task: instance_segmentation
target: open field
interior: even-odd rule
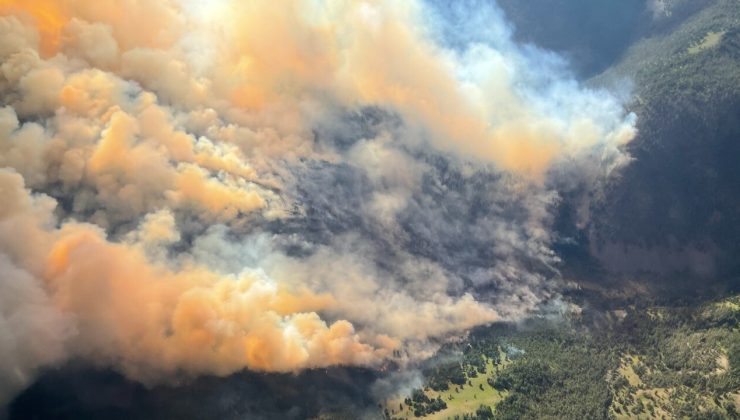
[[[456,385],[449,382],[449,389],[445,391],[436,391],[427,387],[422,391],[431,401],[440,398],[446,403],[447,408],[437,412],[423,416],[424,419],[441,420],[460,418],[467,413],[474,413],[482,404],[493,407],[508,395],[508,391],[499,391],[489,385],[488,380],[496,378],[496,373],[509,365],[511,361],[501,349],[499,349],[501,363],[497,367],[493,359],[484,356],[486,363],[486,374],[477,374],[474,378],[465,373],[467,383],[463,385]],[[404,403],[404,397],[400,397],[387,402],[386,407],[392,419],[410,419],[415,418],[413,407]]]

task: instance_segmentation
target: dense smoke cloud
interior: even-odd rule
[[[603,178],[629,160],[619,149],[634,136],[634,120],[609,93],[585,89],[571,79],[563,62],[547,52],[514,44],[498,9],[476,4],[478,18],[421,1],[173,1],[1,0],[0,9],[0,251],[0,403],[28,384],[40,369],[75,357],[113,368],[148,385],[203,374],[225,375],[244,369],[285,372],[332,365],[379,366],[391,359],[402,364],[431,354],[441,340],[475,326],[523,314],[557,292],[557,255],[551,250],[553,213],[562,188],[596,189]]]

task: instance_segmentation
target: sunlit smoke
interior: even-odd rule
[[[418,1],[387,1],[85,0],[0,0],[0,302],[0,404],[29,384],[40,370],[76,357],[147,384],[177,381],[203,374],[227,375],[244,369],[287,372],[333,365],[382,366],[390,360],[401,366],[431,355],[445,338],[498,319],[520,317],[557,292],[558,257],[552,249],[552,225],[562,186],[593,188],[630,159],[621,149],[635,136],[634,119],[609,92],[586,89],[571,77],[563,60],[548,52],[515,44],[500,11],[490,6],[475,9],[479,19]],[[459,39],[451,40],[445,25],[458,27]]]

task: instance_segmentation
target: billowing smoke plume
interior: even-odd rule
[[[430,354],[440,340],[475,326],[523,314],[557,292],[557,256],[552,250],[552,216],[562,190],[578,186],[596,190],[601,180],[628,160],[619,148],[634,137],[634,120],[609,93],[585,89],[570,78],[565,63],[550,53],[515,44],[497,8],[475,2],[453,8],[413,1],[71,0],[0,0],[0,397],[0,404],[31,382],[40,369],[75,358],[119,370],[130,378],[151,384],[205,374],[225,375],[244,369],[283,372],[338,364],[378,366],[391,359],[401,363]]]

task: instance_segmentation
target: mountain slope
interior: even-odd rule
[[[632,108],[638,115],[638,137],[629,147],[634,160],[607,189],[604,200],[591,210],[594,217],[590,228],[591,250],[605,266],[613,271],[626,273],[645,272],[664,275],[680,273],[686,277],[719,278],[734,287],[739,268],[736,257],[740,251],[736,239],[740,233],[740,170],[737,164],[740,150],[740,4],[734,0],[719,0],[687,19],[669,33],[659,32],[633,45],[617,65],[595,79],[593,83],[617,85],[625,80],[632,80],[634,92]]]

